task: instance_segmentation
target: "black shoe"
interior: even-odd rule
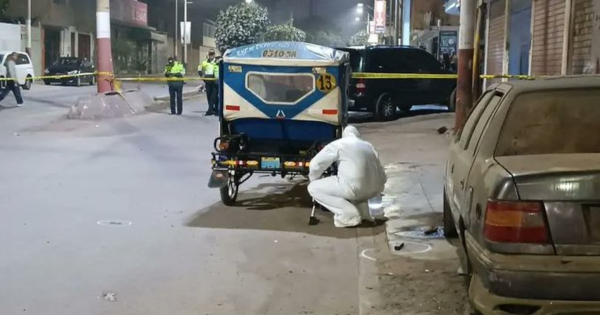
[[[206,116],[211,116],[215,114],[211,112],[207,112],[203,115]]]
[[[168,115],[176,115],[176,113],[171,113]]]

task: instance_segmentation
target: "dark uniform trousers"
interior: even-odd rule
[[[177,81],[172,81],[168,83],[169,88],[170,102],[171,113],[181,115],[183,110],[183,82]]]

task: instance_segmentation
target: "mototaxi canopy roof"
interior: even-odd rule
[[[308,43],[296,42],[268,42],[244,46],[227,50],[223,58],[223,62],[232,64],[253,65],[276,66],[337,66],[349,61],[349,53],[331,48]]]

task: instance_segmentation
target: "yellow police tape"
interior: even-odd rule
[[[73,79],[79,77],[95,76],[104,77],[103,79],[111,82],[116,80],[125,82],[129,81],[138,82],[159,82],[182,81],[216,81],[216,78],[205,78],[198,76],[194,76],[181,78],[175,77],[168,77],[128,76],[116,76],[110,72],[91,72],[85,73],[58,75],[54,75],[36,76],[28,80],[52,80]],[[377,80],[384,79],[455,79],[459,77],[455,74],[438,74],[408,73],[372,73],[362,72],[353,74],[351,78],[358,79],[373,79]],[[534,80],[542,77],[538,77],[523,75],[481,75],[480,78],[485,79],[505,79]],[[9,78],[0,78],[0,82],[5,81],[12,81],[15,79]]]

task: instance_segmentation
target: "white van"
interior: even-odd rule
[[[0,51],[0,78],[6,78],[7,69],[5,65],[6,59],[11,53],[16,53],[17,55],[16,65],[17,79],[18,84],[24,89],[28,91],[31,87],[34,79],[34,68],[31,59],[27,53],[23,52],[4,51]],[[0,83],[2,87],[6,87],[6,81],[1,81]]]

